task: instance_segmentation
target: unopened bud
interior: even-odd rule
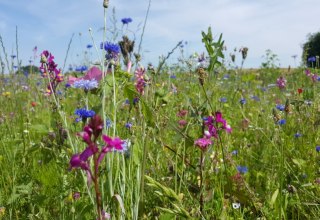
[[[109,0],[104,0],[103,2],[103,6],[104,8],[108,8],[109,4]]]

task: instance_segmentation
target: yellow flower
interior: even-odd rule
[[[0,207],[0,219],[2,219],[2,218],[5,214],[5,207]]]
[[[1,94],[5,97],[10,97],[11,95],[11,93],[9,92],[5,92]]]

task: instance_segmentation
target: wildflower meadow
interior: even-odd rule
[[[147,55],[142,58],[139,39],[124,31],[112,36],[104,25],[100,42],[90,41],[85,49],[97,53],[98,60],[88,60],[63,72],[64,63],[58,63],[50,50],[34,48],[37,58],[25,69],[19,64],[18,51],[8,56],[2,37],[0,84],[0,219],[64,220],[89,219],[157,219],[161,220],[184,219],[320,219],[320,87],[319,58],[307,60],[312,64],[286,69],[277,66],[275,56],[270,49],[266,53],[265,60],[258,69],[242,68],[251,49],[243,46],[232,54],[226,54],[223,33],[215,33],[214,27],[201,31],[199,37],[203,43],[203,51],[198,51],[189,56],[185,55],[184,42],[178,42],[168,55],[160,57],[159,63],[147,63]],[[112,12],[107,1],[101,1],[101,19]],[[122,26],[129,27],[134,18],[120,18]],[[179,56],[175,65],[169,65],[167,61],[173,53]]]

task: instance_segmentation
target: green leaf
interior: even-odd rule
[[[270,204],[271,204],[272,207],[275,202],[279,193],[279,189],[276,189],[271,198]]]

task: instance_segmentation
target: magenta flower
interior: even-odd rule
[[[206,150],[208,147],[208,146],[212,144],[212,141],[210,139],[203,137],[205,138],[200,138],[193,143],[202,150]]]
[[[142,67],[138,68],[137,68],[135,72],[135,81],[136,79],[135,85],[136,89],[140,94],[141,95],[145,94],[144,93],[144,88],[146,84],[146,82],[144,78],[145,73],[145,69]]]
[[[106,147],[111,149],[114,148],[117,150],[121,150],[123,149],[122,144],[125,142],[123,141],[118,137],[113,138],[113,139],[106,135],[103,135],[102,137],[105,143],[106,143]]]
[[[277,80],[277,85],[279,88],[280,89],[284,89],[286,86],[287,81],[286,80],[284,77],[280,76]]]

